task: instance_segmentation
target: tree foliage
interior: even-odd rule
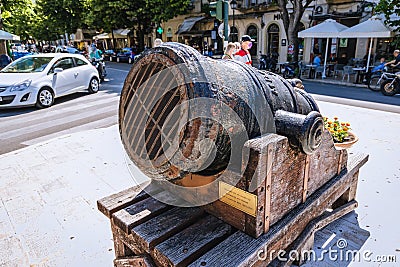
[[[282,18],[286,35],[288,40],[288,44],[294,46],[294,50],[293,59],[294,61],[298,61],[299,47],[298,33],[301,25],[301,19],[306,9],[314,0],[277,0],[282,16]],[[289,3],[292,7],[291,13],[289,13],[288,8]]]
[[[110,31],[114,29],[123,28],[136,28],[139,41],[139,46],[142,47],[143,43],[144,34],[149,33],[152,28],[152,25],[166,21],[180,14],[185,14],[191,1],[189,0],[137,0],[133,1],[129,0],[89,0],[90,9],[90,13],[87,20],[87,24],[97,29],[102,29],[106,31]]]
[[[83,26],[83,19],[86,13],[87,6],[86,5],[86,1],[64,0],[36,0],[36,11],[39,18],[38,25],[44,29],[52,33],[62,34],[67,33],[75,33],[77,29]]]
[[[400,30],[400,3],[398,0],[380,0],[379,4],[375,7],[375,12],[380,13],[382,13],[385,17],[387,25],[391,26],[391,27],[395,28],[396,32]],[[391,19],[392,14],[393,15],[397,15],[398,19]]]
[[[35,19],[35,14],[33,10],[33,4],[31,0],[12,0],[14,1],[6,0],[1,0],[0,3],[1,15],[2,21],[0,24],[0,29],[3,28],[15,34],[19,35],[23,39],[28,39],[32,34],[32,29]]]
[[[388,26],[392,27],[394,31],[399,32],[400,30],[400,2],[397,0],[380,0],[379,4],[375,7],[375,12],[382,14],[385,16],[385,22]],[[392,44],[393,45],[397,47],[400,46],[400,38],[398,35],[397,37]],[[397,16],[397,19],[393,19],[393,16]]]
[[[189,5],[192,0],[82,0],[78,1],[74,0],[36,0],[34,4],[32,0],[0,0],[0,19],[2,15],[5,28],[20,36],[24,39],[28,39],[30,35],[39,40],[55,40],[65,33],[74,33],[79,28],[90,28],[109,32],[114,29],[123,28],[137,29],[138,38],[142,40],[145,33],[149,33],[154,25],[170,19],[180,14],[185,14]],[[0,22],[0,28],[4,25]]]

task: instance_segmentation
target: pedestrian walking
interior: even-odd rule
[[[234,59],[234,54],[236,53],[235,49],[236,51],[236,45],[233,43],[228,43],[227,47],[225,48],[224,57],[223,55],[222,59],[227,59],[231,60]]]
[[[252,66],[252,61],[251,56],[249,50],[252,46],[252,42],[255,40],[248,35],[243,35],[241,38],[241,49],[237,52],[236,53],[234,58],[239,61],[248,65]]]

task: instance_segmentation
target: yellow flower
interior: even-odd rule
[[[350,129],[350,123],[346,122],[340,122],[337,117],[334,117],[334,121],[329,120],[329,118],[325,117],[324,118],[324,124],[325,128],[329,131],[335,143],[336,142],[344,142],[346,137],[348,136],[348,132]]]

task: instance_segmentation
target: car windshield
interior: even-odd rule
[[[53,58],[54,57],[25,57],[27,58],[22,58],[13,62],[9,65],[0,71],[0,72],[11,73],[29,73],[42,72]]]

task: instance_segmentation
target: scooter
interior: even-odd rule
[[[284,66],[281,71],[283,73],[281,73],[284,78],[294,78],[295,76],[295,70],[297,63],[298,62],[294,62],[292,63],[286,62],[284,65]]]
[[[276,70],[277,62],[277,58],[273,57],[270,56],[270,54],[264,55],[265,54],[260,54],[260,58],[259,69],[262,70],[267,70],[273,72],[277,71]]]
[[[260,54],[259,65],[259,69],[262,70],[266,70],[267,68],[267,59],[268,61],[267,55],[261,54]]]
[[[396,73],[388,77],[388,79],[384,80],[382,83],[380,88],[383,95],[390,96],[400,93],[400,72],[396,72]]]
[[[99,76],[101,82],[103,82],[107,74],[105,66],[105,63],[102,57],[101,59],[92,58],[91,61],[92,65],[97,69]]]

